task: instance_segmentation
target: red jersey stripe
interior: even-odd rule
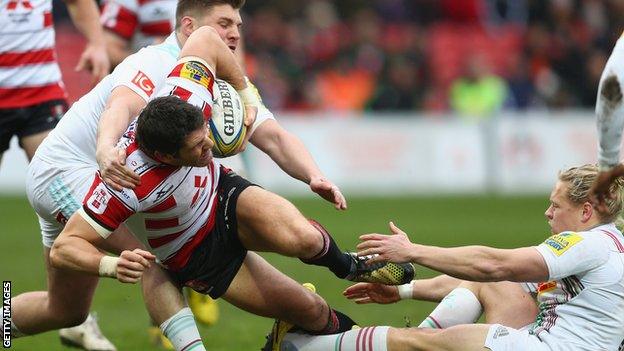
[[[614,242],[616,246],[616,247],[620,253],[624,253],[624,246],[614,234],[605,230],[601,230],[610,237]]]
[[[154,213],[163,212],[168,210],[171,209],[177,205],[177,204],[174,197],[173,196],[169,196],[162,202],[142,212],[150,213]]]
[[[176,217],[172,218],[162,219],[146,219],[145,222],[145,226],[147,230],[157,230],[175,227],[179,226],[179,219]]]
[[[55,53],[53,47],[48,49],[37,50],[25,52],[12,52],[0,53],[0,67],[14,67],[26,65],[31,64],[44,63],[55,62],[56,58]]]
[[[167,166],[163,165],[163,166],[156,167],[149,170],[141,176],[141,183],[134,191],[137,197],[138,201],[140,201],[147,197],[152,191],[155,191],[162,182],[166,181],[169,176],[179,169],[179,167]],[[135,146],[135,143],[131,144]]]
[[[67,96],[65,90],[61,87],[60,83],[54,83],[35,87],[9,88],[0,88],[0,108],[16,108],[30,106],[44,102],[54,100],[66,100]]]
[[[193,251],[213,228],[215,224],[217,206],[218,202],[216,197],[210,212],[207,223],[186,243],[170,258],[164,262],[167,267],[172,270],[179,270],[186,265]]]
[[[48,28],[53,26],[53,17],[51,12],[47,11],[45,12],[44,13],[44,21],[43,26],[44,24],[44,28]]]
[[[164,20],[162,21],[153,22],[149,23],[146,23],[141,26],[140,31],[144,34],[150,36],[165,36],[169,35],[172,31],[171,24],[169,20]]]
[[[118,35],[127,40],[131,39],[138,25],[138,19],[137,14],[130,10],[120,5],[114,19],[110,20],[105,20],[103,24],[104,28],[113,32]],[[107,13],[107,8],[108,4],[107,3],[101,13]]]

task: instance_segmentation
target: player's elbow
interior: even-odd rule
[[[477,272],[478,281],[487,282],[492,282],[508,280],[511,273],[510,268],[503,261],[491,259],[487,259],[477,263],[475,269]]]

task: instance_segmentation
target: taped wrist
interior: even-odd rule
[[[248,83],[247,87],[241,90],[237,90],[237,91],[240,96],[242,101],[245,106],[252,106],[259,107],[260,105],[260,100],[254,88],[249,84]]]
[[[399,295],[401,300],[409,299],[413,299],[413,287],[412,282],[403,285],[399,285],[398,288]]]
[[[117,264],[119,260],[119,257],[103,256],[100,261],[99,268],[99,276],[104,277],[108,277],[117,278]]]

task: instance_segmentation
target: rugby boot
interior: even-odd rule
[[[294,329],[294,325],[284,321],[280,320],[275,320],[270,333],[266,337],[266,342],[260,351],[280,351],[282,341],[286,334]],[[303,286],[307,289],[314,293],[317,291],[314,285],[310,283],[304,283]]]
[[[74,347],[89,351],[115,351],[117,350],[113,344],[103,335],[98,325],[96,316],[90,313],[85,321],[81,324],[77,326],[69,328],[60,329],[59,332],[60,339],[62,344],[67,346]]]
[[[411,282],[415,276],[415,266],[411,263],[402,263],[400,264],[387,262],[381,262],[367,265],[366,261],[373,257],[372,255],[358,257],[356,253],[349,253],[352,259],[352,268],[351,272],[345,279],[357,282],[377,283],[387,285],[402,285]]]
[[[155,346],[161,349],[170,350],[174,350],[174,347],[170,340],[164,335],[159,327],[155,326],[148,327],[149,338],[151,343]]]
[[[217,323],[219,316],[219,307],[216,301],[209,296],[197,292],[191,289],[188,289],[188,304],[192,311],[194,315],[196,321],[207,326],[211,326]]]

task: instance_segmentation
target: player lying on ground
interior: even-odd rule
[[[201,110],[176,96],[164,96],[151,101],[141,113],[135,126],[131,126],[122,144],[128,156],[128,161],[141,176],[141,185],[133,190],[112,191],[97,174],[82,209],[72,216],[51,249],[51,262],[55,267],[80,271],[92,275],[103,274],[137,280],[150,264],[147,256],[128,270],[119,270],[120,259],[106,256],[96,249],[124,221],[136,236],[149,247],[179,286],[185,285],[214,298],[222,297],[241,309],[263,316],[284,319],[310,332],[324,334],[350,330],[354,323],[349,318],[333,310],[320,298],[276,270],[254,252],[247,250],[269,251],[300,258],[311,264],[327,267],[339,277],[358,280],[380,273],[390,274],[388,282],[413,278],[411,264],[397,265],[367,266],[350,255],[341,252],[329,235],[320,225],[308,222],[294,206],[284,199],[252,184],[219,164],[212,156],[211,149],[213,145],[205,119],[206,108]],[[209,67],[194,57],[191,62],[182,62],[170,79],[172,84],[164,95],[184,89],[193,93],[183,98],[212,105],[211,87],[214,78]],[[203,67],[200,82],[207,82],[200,89],[197,82],[185,79],[184,72],[189,67]],[[161,300],[161,308],[179,309],[172,320],[189,313],[179,303],[173,307],[175,301]],[[177,328],[163,326],[164,333],[176,344],[176,335],[167,335]],[[308,231],[309,227],[323,239],[321,243]],[[187,337],[184,346],[188,347],[195,339]]]
[[[420,325],[427,327],[446,327],[446,329],[372,327],[331,336],[314,337],[290,333],[273,344],[273,350],[333,350],[336,345],[343,351],[360,349],[362,340],[367,340],[364,350],[494,350],[617,350],[622,343],[624,326],[624,238],[614,223],[622,211],[622,193],[624,182],[617,181],[611,190],[615,197],[607,200],[608,213],[599,213],[589,200],[589,190],[598,173],[597,166],[585,165],[562,172],[550,198],[550,205],[545,213],[553,235],[537,246],[514,249],[497,249],[481,246],[442,248],[411,243],[405,233],[391,223],[393,235],[369,234],[362,236],[358,254],[380,254],[373,260],[388,260],[396,262],[413,262],[467,281],[459,285],[462,290],[453,290],[453,307],[438,308]],[[347,289],[345,295],[360,302],[374,301],[387,302],[398,300],[399,289],[360,284]],[[458,283],[448,277],[438,277],[446,292]],[[479,317],[482,306],[487,324],[459,324],[471,323]],[[428,293],[403,291],[405,297],[427,296]],[[525,287],[536,286],[537,304]],[[442,295],[439,291],[427,297],[437,299]]]

